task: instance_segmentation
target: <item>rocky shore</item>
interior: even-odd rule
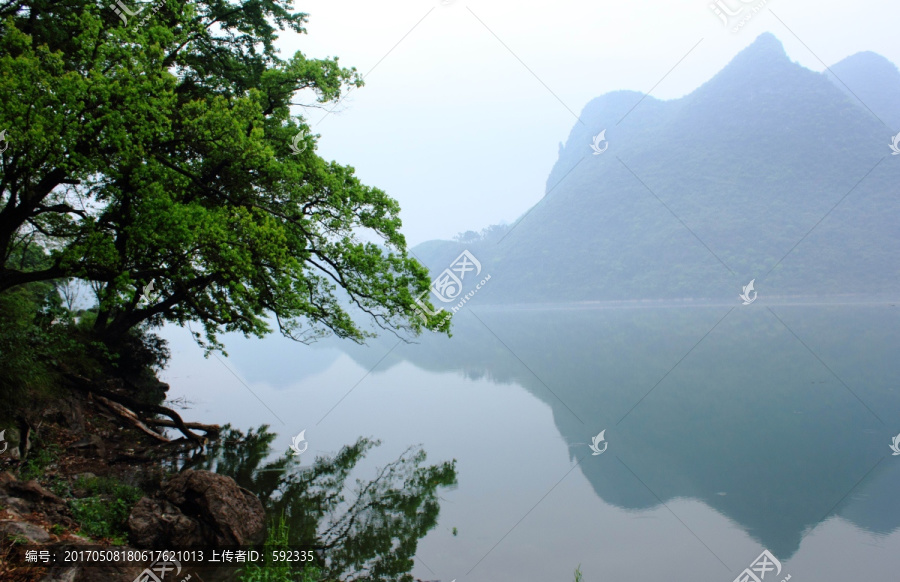
[[[6,429],[2,435],[0,462],[0,579],[12,582],[131,582],[137,580],[153,581],[154,577],[141,577],[148,564],[137,562],[106,564],[88,562],[59,564],[66,549],[97,548],[128,550],[169,550],[244,546],[260,542],[265,530],[265,513],[260,499],[228,477],[199,469],[174,472],[180,455],[202,454],[202,448],[187,440],[159,440],[123,418],[114,406],[99,406],[92,395],[74,393],[41,411],[32,411],[24,427]],[[208,568],[179,573],[177,579],[172,572],[165,580],[235,580],[239,569],[231,567],[222,569]]]

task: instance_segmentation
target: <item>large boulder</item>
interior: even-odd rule
[[[210,547],[253,544],[259,541],[264,530],[265,516],[262,504],[256,496],[236,484],[233,479],[207,471],[187,470],[178,475],[165,484],[158,498],[143,498],[133,507],[128,523],[132,543],[140,548],[165,549],[203,546]]]

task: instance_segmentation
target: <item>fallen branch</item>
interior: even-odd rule
[[[169,443],[169,439],[149,428],[145,423],[140,420],[134,412],[117,403],[95,393],[93,397],[99,402],[103,404],[123,418],[127,420],[137,428],[146,434],[162,442]]]
[[[202,430],[209,438],[216,438],[219,434],[221,430],[220,425],[214,424],[206,424],[195,422],[185,422],[184,426],[190,429]],[[173,421],[164,419],[148,419],[144,421],[149,425],[160,426],[171,428],[177,428],[177,425]]]
[[[73,386],[83,391],[100,396],[127,407],[133,411],[137,410],[142,412],[167,416],[172,420],[174,427],[190,440],[205,445],[209,440],[206,436],[202,436],[191,431],[177,412],[162,406],[142,403],[123,395],[100,388],[90,379],[80,375],[64,369],[65,376],[71,381]]]

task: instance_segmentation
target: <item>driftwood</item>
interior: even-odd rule
[[[135,411],[152,414],[157,414],[168,416],[171,420],[171,426],[177,429],[190,440],[200,444],[206,444],[209,439],[205,436],[194,433],[177,412],[169,408],[157,405],[142,403],[124,395],[101,388],[92,380],[68,370],[64,370],[65,377],[70,380],[73,386],[80,390],[116,403],[123,406],[132,417],[140,421]],[[217,425],[201,426],[196,423],[192,423],[194,427],[205,431],[207,435],[213,438],[217,436],[219,428]],[[146,424],[153,424],[153,419],[143,419],[144,426],[152,434],[156,434],[155,439],[160,436],[149,429]],[[159,425],[166,426],[165,421]]]
[[[141,421],[135,413],[121,405],[110,400],[102,396],[96,394],[92,397],[106,406],[121,417],[129,421],[134,426],[146,434],[162,442],[169,443],[169,439],[149,428],[145,423]]]

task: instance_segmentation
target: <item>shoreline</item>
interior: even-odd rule
[[[594,300],[563,302],[526,302],[505,304],[489,303],[477,305],[479,310],[502,311],[536,311],[598,309],[672,308],[681,307],[749,307],[753,305],[768,306],[892,306],[900,305],[900,297],[863,295],[859,294],[809,295],[773,295],[761,296],[750,305],[744,306],[736,295],[734,301],[718,298],[690,298],[615,300]]]

